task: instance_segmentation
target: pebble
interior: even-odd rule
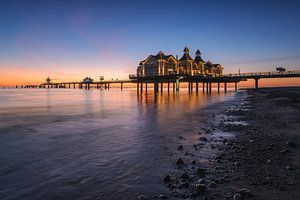
[[[184,165],[186,163],[180,158],[178,158],[176,162],[176,165]]]
[[[201,193],[205,191],[206,187],[206,185],[204,184],[196,184],[195,188],[197,193]]]
[[[171,177],[168,173],[163,179],[163,183],[164,181],[166,183],[171,181]]]
[[[217,187],[217,184],[214,182],[210,182],[208,185],[209,188],[213,188]]]
[[[238,194],[234,194],[233,199],[234,200],[242,200],[242,196],[241,195],[237,193]]]
[[[177,150],[182,151],[183,150],[183,146],[181,145],[180,144],[177,148]]]
[[[297,144],[291,141],[287,141],[286,145],[287,143],[287,146],[291,147],[295,147],[296,145]]]
[[[199,140],[205,142],[207,142],[209,140],[205,137],[200,137]]]
[[[139,195],[138,200],[145,200],[146,198],[146,196],[144,195]]]
[[[186,139],[182,136],[179,136],[180,141],[181,140],[182,140]]]
[[[197,174],[199,175],[203,175],[205,172],[205,170],[199,167],[198,169],[197,167]]]
[[[189,179],[190,178],[188,174],[185,172],[181,174],[180,178],[183,179]]]
[[[243,196],[244,197],[252,197],[252,196],[249,189],[245,188],[243,188],[238,190],[234,193],[237,193]]]

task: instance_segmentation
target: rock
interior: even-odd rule
[[[191,163],[194,165],[198,163],[194,160],[193,159]]]
[[[221,154],[215,157],[216,161],[217,159],[221,159],[223,156],[223,154]]]
[[[225,183],[225,180],[222,176],[220,179],[219,177],[218,183],[221,184]]]
[[[233,199],[234,200],[242,200],[242,196],[238,193],[236,194],[234,194]]]
[[[200,179],[199,178],[198,183],[203,184],[206,182],[202,179]]]
[[[198,175],[204,175],[205,171],[205,169],[203,169],[199,167],[199,169],[198,167],[196,171]]]
[[[204,184],[196,184],[195,189],[197,193],[201,193],[205,191],[206,187],[206,185]]]
[[[242,197],[252,197],[252,194],[251,194],[249,189],[245,188],[243,188],[238,190],[234,193],[242,195]]]
[[[182,136],[179,136],[180,141],[181,140],[182,140],[186,139]]]
[[[171,177],[168,173],[163,179],[163,182],[167,183],[171,181]]]
[[[217,187],[217,184],[214,182],[210,182],[208,185],[209,188],[213,188]]]
[[[288,147],[295,147],[296,145],[297,144],[291,141],[287,141],[287,143],[286,143]]]
[[[190,197],[194,199],[197,198],[198,194],[196,192],[192,192],[191,194],[190,192]]]
[[[190,178],[188,174],[185,172],[181,174],[180,178],[183,179],[189,179]]]
[[[183,150],[183,146],[181,145],[180,144],[177,148],[177,150],[182,151]]]
[[[145,200],[146,198],[146,196],[144,195],[139,195],[138,200]]]
[[[180,158],[178,158],[176,162],[176,165],[184,165],[186,163]]]
[[[205,142],[207,142],[209,140],[205,137],[200,137],[199,140]]]
[[[288,153],[290,151],[288,149],[284,149],[279,152],[281,153]]]

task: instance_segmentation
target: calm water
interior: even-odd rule
[[[204,111],[208,106],[212,107],[217,103],[233,98],[234,93],[206,95],[200,93],[191,95],[181,91],[179,95],[165,93],[154,98],[153,94],[144,95],[137,95],[136,91],[124,90],[99,91],[95,90],[88,91],[82,90],[54,89],[48,90],[40,89],[12,90],[0,90],[0,199],[4,200],[13,199],[104,199],[112,200],[117,199],[136,199],[139,194],[153,195],[154,194],[167,193],[167,189],[161,183],[162,175],[173,169],[174,158],[169,155],[169,151],[176,148],[178,144],[178,136],[181,135],[187,138],[186,143],[190,143],[197,139],[196,135],[207,116]]]

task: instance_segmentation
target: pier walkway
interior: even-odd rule
[[[189,76],[191,75],[180,74],[157,76],[145,76],[129,75],[129,79],[123,80],[112,80],[92,81],[88,82],[84,81],[62,82],[46,82],[39,85],[25,85],[24,88],[70,88],[89,89],[93,87],[97,89],[103,88],[104,89],[110,89],[111,84],[119,84],[122,91],[125,83],[132,83],[136,84],[137,90],[142,92],[143,89],[148,90],[148,84],[152,84],[153,88],[156,93],[160,90],[162,91],[164,88],[164,84],[167,84],[167,90],[170,91],[170,87],[175,91],[179,91],[180,87],[180,83],[188,83],[188,90],[192,92],[194,87],[197,93],[199,90],[199,84],[202,84],[202,89],[204,93],[204,91],[211,92],[212,87],[212,83],[217,83],[218,93],[220,90],[220,84],[223,84],[225,93],[227,90],[227,83],[235,83],[235,89],[237,91],[238,83],[242,81],[246,81],[249,79],[255,79],[255,88],[259,88],[259,80],[265,78],[285,78],[300,77],[300,70],[293,70],[295,71],[277,72],[260,72],[250,73],[228,74],[217,77],[199,75]]]

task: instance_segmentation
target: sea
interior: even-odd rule
[[[156,95],[151,91],[140,93],[132,89],[119,89],[113,88],[109,90],[53,89],[0,89],[0,200],[51,200],[70,199],[74,200],[97,199],[110,200],[137,199],[139,195],[149,196],[168,193],[168,188],[162,184],[162,177],[174,169],[175,159],[174,152],[179,143],[192,145],[198,139],[197,133],[205,127],[210,113],[216,111],[225,104],[229,105],[236,97],[238,93],[231,91],[219,94],[215,91],[210,94],[199,92],[198,94],[182,90],[178,93],[164,91]]]

